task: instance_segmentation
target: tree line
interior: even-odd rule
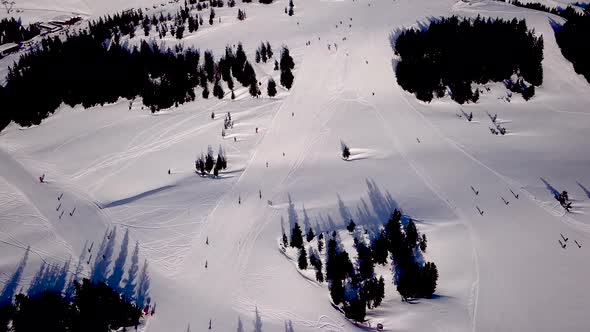
[[[384,227],[368,243],[360,233],[352,219],[346,228],[354,237],[354,246],[357,252],[357,258],[355,264],[351,261],[349,253],[342,246],[338,233],[334,231],[325,237],[323,233],[317,234],[317,247],[313,247],[309,244],[316,236],[311,225],[304,234],[296,221],[291,230],[290,239],[283,230],[282,241],[284,248],[289,246],[298,250],[297,264],[300,269],[305,270],[311,265],[316,272],[316,280],[321,283],[327,281],[333,303],[342,309],[346,317],[358,321],[364,321],[366,310],[379,307],[385,295],[385,282],[383,276],[377,277],[374,270],[376,264],[384,265],[391,261],[394,280],[398,291],[404,301],[414,298],[431,298],[437,286],[438,272],[436,265],[431,262],[422,262],[422,252],[426,252],[427,244],[426,235],[419,233],[414,222],[410,219],[404,227],[401,222],[402,212],[396,209]],[[321,256],[322,252],[325,256],[325,275]],[[307,251],[305,247],[306,241],[308,246]]]
[[[4,18],[0,20],[0,44],[11,43],[17,43],[29,40],[36,36],[40,34],[40,30],[37,24],[32,24],[26,27],[23,25],[20,18],[17,20],[13,17],[8,18]]]
[[[141,96],[143,104],[153,112],[196,100],[195,87],[201,86],[203,98],[209,98],[209,82],[214,84],[213,95],[221,99],[226,95],[220,84],[221,80],[225,81],[234,99],[234,78],[245,87],[249,88],[250,94],[254,97],[260,96],[259,82],[241,43],[235,48],[227,45],[224,55],[216,62],[211,50],[204,53],[204,62],[200,63],[201,54],[199,50],[191,47],[185,49],[181,44],[173,48],[162,49],[154,42],[142,41],[139,46],[127,47],[120,42],[120,34],[116,34],[112,39],[103,40],[105,31],[109,32],[108,26],[120,26],[113,22],[103,21],[92,28],[69,36],[63,41],[57,37],[49,37],[42,40],[39,47],[21,55],[17,63],[9,68],[5,86],[0,89],[0,96],[3,107],[0,116],[0,129],[12,121],[22,126],[38,124],[52,113],[63,103],[73,107],[80,104],[85,108],[115,102],[120,98],[131,100]],[[281,84],[288,89],[292,86],[294,64],[287,47],[283,47],[281,54]],[[270,79],[268,91],[270,96],[276,95],[276,84]],[[267,59],[273,55],[269,43],[265,43]],[[131,20],[134,15],[124,14]]]
[[[471,87],[472,83],[483,84],[490,82],[505,82],[513,91],[521,93],[528,99],[534,95],[534,87],[542,84],[543,79],[542,64],[544,43],[542,36],[536,37],[534,30],[528,30],[524,20],[508,20],[477,17],[473,19],[461,19],[453,15],[431,23],[427,30],[411,29],[404,29],[394,42],[395,54],[400,57],[396,70],[397,82],[404,89],[416,95],[419,100],[430,102],[434,97],[441,98],[448,93],[453,100],[461,104],[468,102],[476,102],[479,98],[479,90]],[[513,75],[518,76],[515,82],[510,81]]]
[[[134,304],[124,299],[115,291],[104,283],[94,283],[84,278],[81,282],[75,281],[74,285],[75,289],[73,297],[69,300],[62,294],[49,291],[45,291],[35,296],[20,294],[16,295],[14,302],[0,306],[0,332],[27,332],[46,331],[59,332],[63,331],[82,332],[105,332],[117,330],[123,327],[138,326],[143,311]]]

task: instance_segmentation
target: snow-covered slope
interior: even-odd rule
[[[283,15],[286,0],[267,5],[237,3],[249,13],[246,22],[236,21],[237,8],[216,10],[223,22],[186,36],[183,42],[221,54],[225,45],[242,41],[251,58],[258,43],[268,40],[276,50],[283,43],[289,46],[296,62],[294,87],[275,99],[201,100],[153,116],[136,105],[129,112],[127,102],[86,110],[64,108],[35,128],[21,129],[12,125],[0,134],[0,280],[4,284],[30,244],[32,253],[21,282],[25,287],[42,260],[59,263],[78,256],[86,241],[99,241],[107,227],[129,228],[132,240],[140,241],[141,255],[150,261],[152,298],[158,303],[158,312],[147,321],[146,331],[184,331],[189,323],[192,331],[205,331],[211,318],[214,331],[236,331],[239,316],[247,330],[252,329],[256,306],[263,321],[263,331],[282,331],[286,321],[292,321],[295,331],[355,331],[354,327],[330,306],[328,292],[303,278],[275,247],[282,225],[289,226],[288,208],[291,200],[302,222],[304,207],[310,223],[324,230],[341,229],[349,215],[363,225],[386,219],[383,207],[398,206],[418,221],[418,228],[429,237],[428,258],[437,263],[440,275],[436,298],[403,304],[396,293],[373,314],[388,330],[519,331],[585,330],[589,323],[586,312],[590,301],[588,251],[590,244],[589,192],[590,118],[589,84],[575,72],[556,46],[548,14],[496,2],[414,1],[334,1],[296,0],[295,17]],[[505,92],[497,85],[476,104],[460,106],[446,99],[424,105],[397,85],[392,67],[393,53],[389,40],[391,32],[442,15],[478,16],[520,17],[545,38],[544,83],[529,103],[515,97],[510,104],[498,98]],[[193,174],[194,158],[210,145],[216,150],[220,143],[228,153],[229,169],[220,179],[206,179]],[[83,12],[93,17],[121,7],[121,1],[28,1],[21,6]],[[552,196],[549,186],[569,192],[574,199],[574,212],[566,214]],[[490,136],[488,112],[497,115],[509,132],[507,136]],[[220,136],[224,113],[231,112],[236,124],[225,139]],[[75,214],[58,219],[57,198],[63,192],[65,209],[77,208]],[[340,139],[352,148],[351,162],[340,159]],[[262,65],[256,68],[259,78],[276,74]],[[462,110],[475,114],[473,123],[456,116]],[[559,247],[560,233],[569,238],[566,249]],[[124,7],[140,4],[151,8],[151,1],[138,0]],[[45,172],[47,184],[39,184],[36,178]],[[370,213],[359,216],[365,205]]]

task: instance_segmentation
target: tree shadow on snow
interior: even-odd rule
[[[545,185],[548,191],[552,194],[554,198],[557,198],[560,194],[560,192],[543,178],[541,177],[540,179]]]
[[[590,198],[590,192],[585,186],[580,183],[581,182],[576,181],[576,182],[580,188],[584,191],[587,197]]]
[[[61,294],[66,286],[66,282],[69,269],[70,261],[66,261],[63,266],[48,264],[44,262],[34,277],[27,292],[27,295],[32,298],[39,296],[46,291],[56,294]]]
[[[104,209],[118,206],[127,204],[149,196],[153,195],[171,188],[175,187],[175,185],[167,185],[165,186],[146,191],[136,195],[115,201],[114,201],[103,206],[100,207]]]
[[[102,282],[106,282],[107,275],[108,269],[111,263],[114,250],[115,241],[116,233],[116,226],[111,230],[107,229],[104,234],[103,239],[97,252],[95,257],[95,261],[91,273],[90,280],[95,283]]]
[[[7,304],[10,304],[22,277],[23,272],[27,262],[30,250],[30,247],[27,247],[25,254],[23,258],[17,266],[16,270],[12,275],[6,282],[0,294],[0,307],[1,307]]]

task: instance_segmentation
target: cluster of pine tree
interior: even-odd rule
[[[527,83],[521,92],[530,86],[542,85],[543,77],[541,62],[543,58],[543,36],[536,37],[533,30],[528,30],[524,20],[483,19],[479,16],[475,19],[461,19],[454,16],[431,23],[427,30],[411,29],[403,30],[395,42],[395,53],[401,57],[396,69],[397,82],[404,89],[415,94],[417,98],[430,103],[434,96],[443,97],[448,89],[452,99],[461,104],[468,102],[476,102],[479,97],[479,90],[470,88],[472,83],[484,84],[488,82],[501,82],[510,79],[514,74]],[[529,97],[532,91],[527,91]]]
[[[72,298],[68,299],[60,293],[45,291],[34,296],[18,294],[13,302],[0,307],[0,332],[33,332],[40,331],[105,332],[117,330],[123,327],[137,326],[142,315],[142,310],[123,298],[120,294],[102,282],[94,283],[84,278],[82,282],[75,281],[75,290]]]
[[[590,48],[587,41],[587,37],[590,33],[590,15],[586,13],[585,14],[569,15],[567,20],[561,28],[557,29],[556,34],[556,40],[564,57],[572,63],[576,73],[583,75],[589,83],[590,81]]]
[[[375,239],[371,245],[374,255],[375,262],[381,264],[386,264],[388,253],[392,257],[394,264],[394,278],[398,291],[403,299],[420,298],[430,298],[434,292],[436,288],[438,277],[438,273],[436,265],[430,262],[421,265],[416,258],[418,250],[425,251],[427,239],[425,235],[420,236],[414,223],[411,219],[404,228],[401,223],[401,212],[396,209],[385,227]]]
[[[328,241],[326,256],[326,278],[329,282],[331,298],[336,306],[341,304],[346,317],[358,321],[364,321],[367,309],[378,307],[381,303],[385,295],[385,284],[382,276],[377,278],[374,272],[374,268],[375,262],[373,258],[372,249],[366,244],[364,240],[355,236],[354,240],[357,253],[357,260],[355,265],[351,263],[348,253],[341,247],[337,234],[333,231],[332,236]],[[351,220],[347,228],[351,233],[355,231],[355,223]]]
[[[0,20],[0,44],[11,43],[17,43],[29,40],[34,37],[40,34],[40,30],[37,24],[32,24],[27,27],[23,26],[20,18],[17,20],[13,17],[9,18],[4,18]]]
[[[207,173],[211,174],[212,170],[214,176],[217,177],[220,171],[227,168],[227,161],[226,157],[225,152],[220,145],[216,161],[212,147],[208,146],[207,152],[206,156],[201,153],[201,155],[195,162],[195,166],[196,172],[200,172],[202,176]]]
[[[272,48],[269,42],[267,41],[266,43],[262,42],[261,41],[261,45],[257,48],[255,55],[255,59],[256,63],[260,63],[261,61],[265,63],[272,58],[274,54],[272,50]]]
[[[0,99],[4,106],[0,114],[0,130],[11,121],[23,126],[38,124],[56,110],[62,102],[73,107],[79,104],[86,108],[116,102],[120,97],[132,100],[139,96],[145,105],[153,112],[195,100],[194,88],[200,85],[203,89],[202,98],[209,98],[208,82],[215,83],[213,95],[221,99],[225,94],[220,83],[221,78],[226,82],[234,99],[234,83],[232,75],[245,87],[249,87],[252,96],[258,97],[260,93],[255,72],[248,60],[241,42],[235,52],[231,46],[226,46],[225,55],[216,63],[211,51],[205,51],[204,64],[200,66],[200,50],[178,46],[173,49],[160,49],[157,44],[144,41],[130,49],[121,45],[118,33],[108,45],[87,30],[79,33],[71,35],[64,41],[57,37],[44,39],[38,48],[21,56],[18,62],[9,69],[5,86],[0,89]],[[33,90],[36,98],[29,98]],[[267,50],[271,44],[266,44]]]

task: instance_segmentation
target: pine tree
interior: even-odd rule
[[[315,236],[315,235],[313,231],[312,227],[309,227],[308,231],[306,235],[306,239],[308,243],[309,242],[312,241]]]
[[[261,54],[260,50],[257,49],[255,53],[255,59],[256,63],[260,63],[261,59]]]
[[[323,233],[320,233],[318,239],[318,251],[321,253],[323,250],[324,243],[323,238]]]
[[[290,69],[286,69],[281,71],[280,81],[281,85],[288,89],[289,91],[292,86],[294,78],[294,77]]]
[[[269,97],[273,97],[275,96],[277,92],[276,87],[276,83],[273,78],[269,79],[267,87],[267,93]]]
[[[302,232],[298,224],[299,223],[295,223],[292,230],[291,234],[291,238],[290,245],[292,247],[298,248],[302,248],[303,246],[303,241]]]
[[[352,219],[350,219],[350,221],[346,228],[347,228],[347,230],[351,233],[353,233],[356,227],[356,225]]]
[[[334,304],[338,305],[338,304],[342,303],[342,301],[344,294],[344,288],[342,282],[342,280],[337,279],[335,280],[331,280],[330,289],[330,295]]]
[[[307,256],[305,248],[302,245],[299,249],[298,264],[299,269],[304,270],[308,268]]]
[[[267,57],[268,59],[272,58],[274,53],[273,53],[271,45],[267,40],[266,45],[266,49]]]
[[[212,170],[214,166],[214,162],[213,151],[210,145],[208,148],[207,154],[205,158],[205,168],[206,172],[210,173]]]
[[[205,99],[208,99],[209,95],[209,90],[207,85],[205,85],[202,93],[202,97]]]
[[[215,17],[215,12],[213,8],[210,9],[209,24],[212,25],[213,25],[213,21]]]
[[[419,235],[415,224],[411,219],[405,227],[406,239],[410,248],[414,248],[417,244],[419,239]]]
[[[258,97],[259,93],[259,91],[257,81],[253,80],[250,84],[249,91],[252,97]]]
[[[278,71],[279,69],[279,64],[277,60],[275,58],[274,71]]]
[[[285,46],[284,46],[281,53],[280,66],[281,71],[289,69],[294,69],[294,63],[293,59],[290,55],[290,53],[289,49]]]
[[[223,89],[220,84],[219,80],[216,80],[215,83],[213,90],[213,95],[217,97],[219,99],[223,99],[224,95],[224,93]]]
[[[427,242],[426,235],[424,234],[422,234],[422,238],[420,242],[420,248],[422,252],[425,252],[427,247]]]
[[[376,237],[371,244],[374,262],[378,264],[385,265],[387,261],[388,255],[388,241],[386,236],[385,231],[382,230]]]
[[[341,142],[342,156],[344,159],[348,160],[348,159],[350,156],[350,150],[348,146],[343,142]]]

